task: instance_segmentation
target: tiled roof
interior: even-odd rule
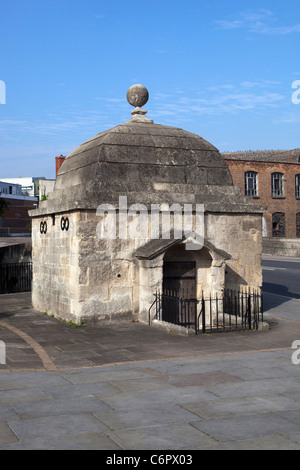
[[[255,161],[269,162],[273,162],[294,163],[300,163],[300,149],[284,150],[273,150],[255,151],[233,152],[223,152],[222,154],[225,159],[232,160]]]

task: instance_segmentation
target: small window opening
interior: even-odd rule
[[[295,176],[295,194],[296,198],[300,198],[300,174],[299,174]]]
[[[274,213],[272,216],[272,233],[273,237],[285,237],[285,214],[283,213]]]
[[[300,238],[300,213],[297,213],[296,216],[296,234],[297,238]]]
[[[258,194],[257,174],[256,172],[250,171],[245,173],[245,195],[248,196],[257,196]]]
[[[284,195],[284,183],[283,176],[285,176],[281,173],[273,173],[272,176],[272,197],[283,197]]]

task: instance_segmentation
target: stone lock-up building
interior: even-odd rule
[[[178,128],[156,124],[145,116],[147,112],[142,108],[148,100],[148,91],[141,85],[133,85],[127,92],[127,100],[135,108],[129,121],[101,133],[81,145],[67,156],[58,172],[53,192],[32,212],[33,278],[32,300],[34,308],[73,322],[116,321],[126,318],[134,318],[146,323],[154,292],[167,287],[190,290],[190,295],[200,297],[222,293],[225,288],[238,289],[242,287],[259,288],[262,283],[261,256],[263,207],[252,204],[233,183],[231,175],[224,159],[216,148],[199,136]],[[179,230],[180,222],[193,230]],[[194,225],[184,224],[187,219]]]

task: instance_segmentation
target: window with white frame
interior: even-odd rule
[[[258,175],[256,172],[252,171],[247,171],[249,172],[245,172],[245,195],[248,196],[258,196]]]
[[[295,176],[295,194],[296,198],[300,198],[300,174],[299,174]]]
[[[272,173],[272,182],[271,180],[272,186],[272,197],[284,197],[284,178],[283,180],[284,175],[282,173],[276,172],[277,173]]]

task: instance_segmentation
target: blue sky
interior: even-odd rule
[[[35,176],[54,177],[54,157],[61,154],[66,155],[86,140],[103,131],[130,119],[132,107],[126,101],[126,91],[133,83],[141,83],[148,88],[150,97],[145,107],[155,123],[176,126],[200,135],[222,151],[281,149],[299,148],[300,105],[292,103],[292,83],[300,79],[299,45],[300,41],[300,0],[254,0],[250,1],[236,0],[109,0],[0,0],[1,16],[0,45],[0,80],[5,83],[6,95],[5,104],[0,104],[0,177]]]

